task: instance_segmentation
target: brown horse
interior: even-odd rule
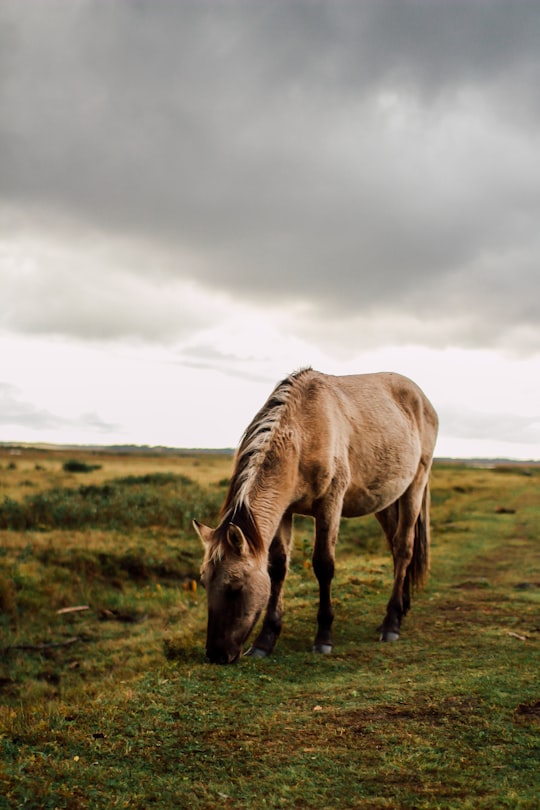
[[[261,657],[271,654],[282,627],[282,587],[288,569],[293,513],[315,517],[313,568],[319,583],[318,629],[312,650],[329,654],[332,649],[332,627],[331,583],[334,573],[334,556],[340,518],[375,514],[388,540],[394,558],[394,584],[380,632],[381,641],[396,641],[399,635],[401,621],[410,606],[410,586],[422,586],[429,570],[429,477],[438,424],[436,412],[416,383],[394,372],[334,377],[306,368],[281,381],[247,429],[237,451],[233,475],[216,530],[193,521],[206,550],[200,576],[207,593],[208,613],[206,652],[211,663],[231,663],[237,660],[260,615],[265,611],[262,627],[248,654]]]

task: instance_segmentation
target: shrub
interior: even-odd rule
[[[101,469],[101,465],[91,465],[74,459],[66,461],[63,465],[63,470],[67,472],[76,473],[87,473],[91,472],[95,470]]]
[[[102,485],[89,485],[72,488],[56,488],[26,497],[21,503],[6,496],[0,506],[0,528],[23,531],[34,530],[99,528],[113,530],[158,527],[190,531],[192,518],[202,516],[206,521],[217,518],[221,500],[219,492],[206,490],[187,477],[166,474],[113,480]]]

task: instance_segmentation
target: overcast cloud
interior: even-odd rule
[[[494,352],[537,362],[540,351],[540,4],[534,0],[287,0],[177,0],[1,0],[0,13],[0,334],[112,343],[126,342],[165,347],[185,366],[268,382],[287,360],[352,362],[359,353],[398,345]],[[538,401],[533,398],[507,436],[534,436]]]

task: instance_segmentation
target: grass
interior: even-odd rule
[[[69,477],[55,453],[43,453],[38,463],[26,450],[10,471],[2,464],[1,478],[12,476],[8,497],[30,514],[32,496],[55,491],[66,509],[81,497],[81,487],[113,488],[117,505],[108,518],[64,528],[60,522],[27,530],[3,529],[0,537],[0,808],[224,807],[239,808],[535,808],[540,806],[540,546],[539,468],[476,469],[462,465],[435,465],[432,496],[433,552],[431,581],[417,597],[397,645],[378,644],[375,630],[389,595],[392,567],[374,519],[343,522],[335,588],[335,655],[314,657],[309,651],[315,628],[316,588],[309,562],[312,525],[305,519],[295,523],[295,550],[286,587],[286,624],[273,656],[263,661],[244,658],[237,666],[220,668],[204,663],[205,599],[196,582],[201,553],[186,520],[171,524],[166,506],[196,494],[195,503],[210,510],[197,516],[212,522],[231,460],[201,457],[188,459],[81,457],[103,469]],[[125,507],[135,491],[160,504],[151,522],[133,521]],[[36,462],[41,466],[31,493],[24,483]]]
[[[54,488],[75,487],[83,483],[87,485],[101,485],[111,479],[160,473],[183,475],[204,486],[217,483],[231,475],[232,457],[226,453],[200,454],[185,452],[166,454],[108,452],[104,455],[90,451],[80,451],[74,459],[72,450],[28,448],[14,448],[0,447],[0,495],[21,500],[25,495]],[[88,470],[83,475],[64,469],[64,465],[74,461],[93,469]]]
[[[85,528],[125,529],[146,528],[153,526],[183,530],[190,529],[192,520],[196,513],[207,513],[215,518],[225,491],[217,486],[205,489],[185,476],[161,473],[153,473],[140,476],[130,476],[113,480],[102,485],[90,484],[81,485],[76,488],[64,487],[28,495],[21,500],[6,496],[0,506],[0,528],[20,530],[47,530],[57,528],[79,530]]]

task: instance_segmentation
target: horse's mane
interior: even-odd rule
[[[232,522],[241,527],[255,552],[262,549],[263,543],[250,503],[250,493],[257,482],[266,457],[274,444],[293,394],[298,385],[298,381],[313,369],[303,368],[284,379],[276,386],[269,398],[250,423],[243,435],[236,453],[234,470],[229,489],[220,514],[220,526],[225,526]]]

